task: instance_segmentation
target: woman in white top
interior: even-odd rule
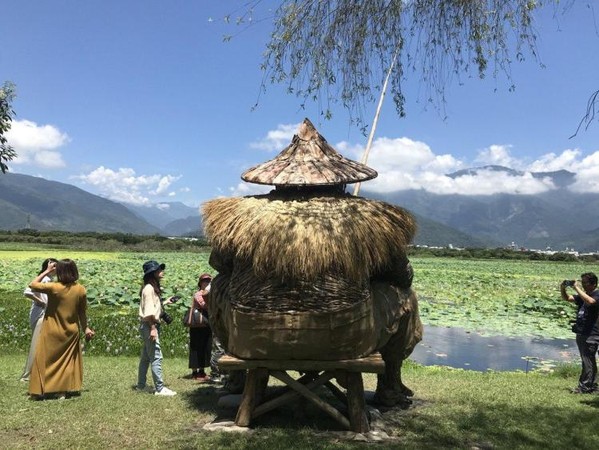
[[[140,322],[140,333],[143,341],[138,370],[138,378],[136,389],[142,391],[146,388],[147,369],[150,368],[155,389],[155,395],[164,396],[174,396],[175,392],[164,386],[162,370],[162,363],[163,357],[160,342],[160,322],[163,317],[160,282],[164,275],[165,264],[160,264],[152,260],[143,264],[144,275],[142,288],[140,294],[139,318]],[[174,297],[170,297],[164,304],[171,304]]]
[[[29,298],[32,302],[30,312],[30,325],[32,332],[32,338],[28,356],[25,367],[19,381],[28,382],[36,350],[37,344],[40,333],[47,304],[47,294],[33,291],[28,287],[27,287],[24,292],[25,297]],[[38,275],[46,271],[50,262],[57,262],[56,258],[48,258],[43,261],[41,270]],[[52,280],[51,277],[45,276],[42,280],[43,284]]]

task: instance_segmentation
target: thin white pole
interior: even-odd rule
[[[388,82],[396,61],[399,52],[399,48],[395,53],[385,78],[378,104],[376,112],[374,117],[373,122],[369,135],[365,151],[361,160],[361,164],[366,164],[368,159],[378,121],[386,93]],[[358,196],[361,185],[361,182],[357,182],[355,185],[353,195]]]

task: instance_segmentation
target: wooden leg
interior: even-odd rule
[[[338,400],[342,402],[343,405],[347,405],[347,398],[346,394],[341,391],[337,386],[335,386],[332,382],[328,381],[325,385]]]
[[[351,429],[349,420],[335,408],[321,399],[306,386],[303,385],[290,377],[286,372],[280,371],[270,371],[272,376],[282,381],[327,413],[336,420],[343,426],[348,429]],[[319,378],[324,376],[330,379],[334,374],[330,372],[325,372]]]
[[[349,419],[351,430],[358,433],[365,433],[369,431],[369,425],[366,414],[365,407],[364,390],[363,385],[362,374],[358,372],[347,372],[347,390],[348,412]]]
[[[264,380],[265,377],[268,377],[268,370],[259,368],[257,369],[249,369],[247,375],[243,393],[242,400],[236,415],[235,424],[239,426],[248,427],[250,424],[252,414],[257,402],[257,397],[259,394],[260,382]]]
[[[254,409],[252,416],[257,417],[282,405],[303,396],[300,392],[294,390],[291,386],[287,384],[290,390],[261,404]],[[329,372],[325,372],[316,379],[305,384],[305,385],[297,381],[295,382],[309,390],[313,390],[330,380],[333,374]],[[285,383],[288,378],[281,379],[279,374],[283,371],[274,371],[270,374],[275,378],[276,378]]]

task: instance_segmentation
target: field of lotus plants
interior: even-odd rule
[[[203,272],[215,273],[208,264],[208,253],[160,253],[154,254],[95,252],[76,252],[65,250],[27,250],[22,251],[0,251],[0,349],[4,351],[26,351],[30,334],[27,317],[29,301],[22,296],[22,291],[38,271],[42,261],[47,257],[72,258],[77,262],[80,273],[80,282],[87,287],[90,323],[96,328],[97,338],[87,344],[86,352],[101,354],[137,354],[139,343],[136,318],[143,262],[151,258],[167,265],[163,285],[166,297],[177,294],[184,300],[169,308],[176,321],[163,329],[163,347],[166,353],[183,356],[187,354],[187,332],[179,320],[195,289],[198,275]],[[558,286],[561,280],[579,278],[580,273],[597,270],[586,262],[521,261],[513,260],[480,260],[449,258],[412,258],[414,269],[414,288],[419,296],[421,318],[427,325],[459,327],[488,334],[568,338],[572,337],[568,321],[574,317],[574,308],[560,298]]]

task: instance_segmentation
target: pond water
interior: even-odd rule
[[[459,328],[425,326],[423,339],[416,347],[410,359],[424,365],[441,365],[478,371],[494,370],[499,371],[511,371],[518,370],[527,371],[542,365],[549,365],[562,362],[575,362],[579,360],[578,350],[574,339],[550,339],[523,337],[485,336]]]

